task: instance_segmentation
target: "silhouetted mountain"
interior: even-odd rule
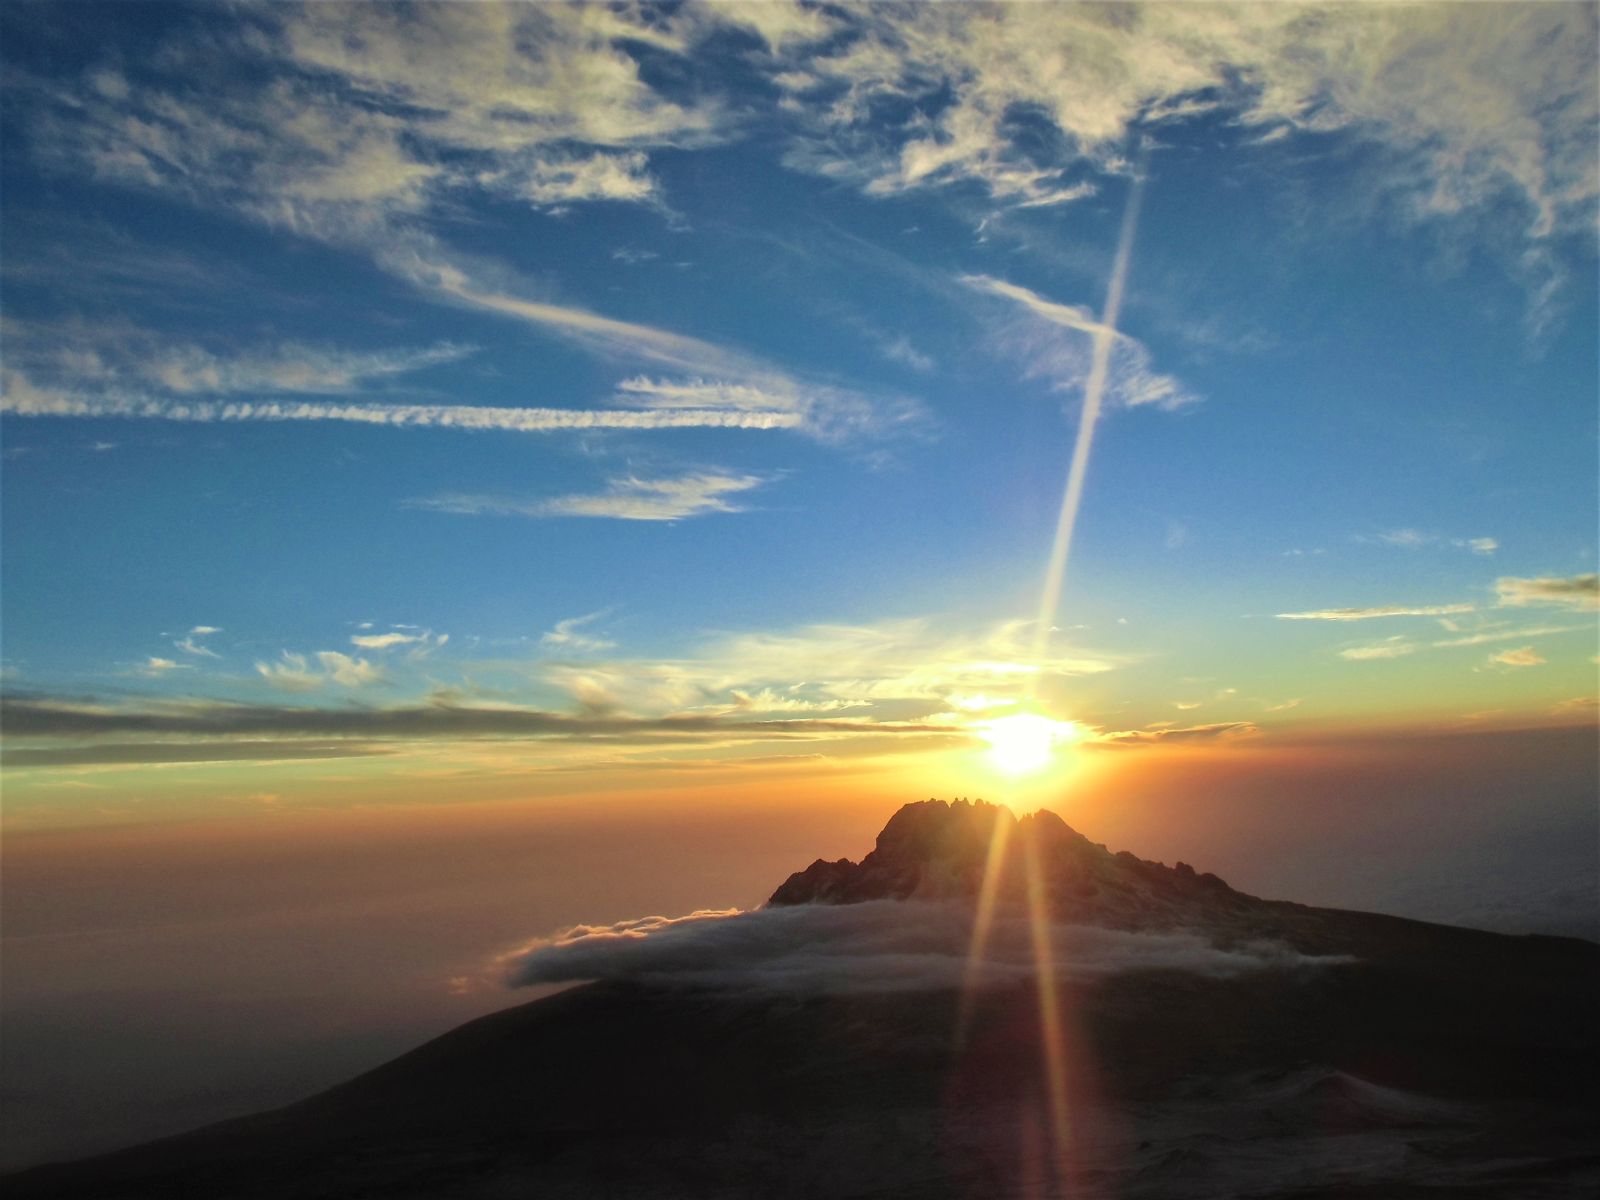
[[[1233,890],[1214,874],[1199,874],[1182,862],[1171,868],[1093,843],[1047,809],[1018,818],[1007,808],[981,802],[931,800],[902,806],[878,836],[875,848],[860,862],[819,860],[791,877],[772,894],[769,904],[854,903],[871,900],[977,899],[996,842],[1003,851],[996,863],[1001,895],[1017,901],[1026,893],[1026,870],[1017,858],[1029,847],[1035,852],[1052,916],[1123,928],[1169,927],[1232,913],[1251,912],[1266,903]]]
[[[1000,823],[996,907],[1028,906],[1029,889],[1059,921],[1087,921],[1151,938],[1156,930],[1202,930],[1210,945],[1280,943],[1316,960],[1230,973],[1163,967],[1001,982],[975,990],[814,992],[603,980],[474,1021],[346,1084],[289,1107],[86,1161],[22,1171],[4,1180],[6,1197],[168,1198],[405,1197],[1327,1197],[1590,1197],[1599,1183],[1600,947],[1570,938],[1514,937],[1247,897],[1214,877],[1106,851],[1046,812],[1019,819],[989,805],[933,802],[903,807],[862,862],[815,863],[777,888],[772,906],[902,903],[906,923],[980,894]]]

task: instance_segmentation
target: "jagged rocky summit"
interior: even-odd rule
[[[790,877],[770,896],[769,905],[848,904],[874,900],[977,900],[994,846],[999,843],[997,898],[1019,902],[1028,889],[1024,854],[1035,854],[1041,883],[1054,916],[1116,926],[1189,924],[1274,907],[1271,903],[1236,891],[1214,874],[1198,872],[1182,861],[1171,867],[1090,841],[1048,809],[1018,817],[1007,807],[982,802],[931,800],[903,805],[879,834],[875,848],[859,862],[818,860]]]

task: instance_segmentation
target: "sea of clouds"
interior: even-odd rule
[[[634,980],[731,989],[815,993],[906,991],[1009,983],[1031,978],[1039,968],[1033,933],[1026,913],[1002,909],[991,922],[981,962],[969,973],[974,924],[973,908],[962,903],[882,901],[849,904],[700,911],[681,917],[650,916],[605,926],[579,925],[525,945],[500,960],[513,987],[597,980]],[[1084,925],[1050,924],[1050,963],[1058,976],[1085,981],[1119,973],[1152,970],[1181,970],[1219,979],[1261,970],[1306,970],[1350,960],[1303,955],[1281,944],[1258,940],[1222,948],[1196,931],[1139,932]]]

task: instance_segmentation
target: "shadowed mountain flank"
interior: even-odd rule
[[[278,1200],[368,1196],[484,1200],[506,1197],[875,1197],[1190,1200],[1194,1197],[1590,1197],[1600,1180],[1592,1129],[1600,1126],[1600,947],[1577,939],[1511,936],[1249,897],[1208,875],[1107,851],[1047,812],[1021,817],[987,804],[929,802],[901,808],[860,863],[818,861],[783,882],[764,909],[571,932],[544,943],[560,954],[576,940],[599,940],[589,983],[476,1020],[347,1083],[288,1107],[76,1163],[31,1168],[3,1180],[7,1198]],[[876,988],[873,974],[931,981],[951,929],[963,963],[986,894],[996,918],[1023,931],[1012,947],[1056,946],[1054,963],[1000,974],[973,988],[962,982]],[[666,940],[639,961],[609,952]],[[1093,972],[1062,956],[1098,957]]]

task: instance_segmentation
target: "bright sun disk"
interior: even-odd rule
[[[980,734],[990,745],[990,756],[998,768],[1006,774],[1016,776],[1036,771],[1050,764],[1056,745],[1077,740],[1081,733],[1075,723],[1058,721],[1036,714],[1023,713],[988,721],[980,728]]]

